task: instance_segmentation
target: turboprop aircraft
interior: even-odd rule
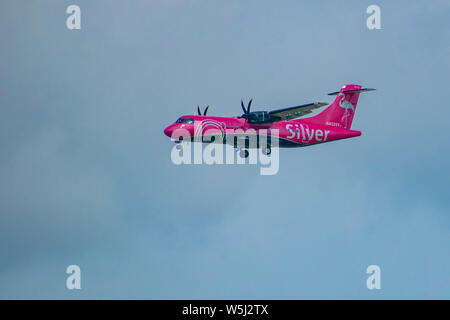
[[[305,118],[297,119],[313,112],[312,110],[326,106],[327,103],[318,102],[268,111],[251,111],[252,98],[246,107],[241,99],[241,106],[244,113],[240,116],[232,117],[225,117],[207,116],[208,106],[202,114],[199,105],[197,109],[198,115],[188,115],[182,116],[174,123],[165,128],[164,133],[176,143],[179,144],[185,140],[191,141],[210,142],[229,144],[236,148],[242,158],[247,158],[249,154],[248,148],[261,148],[265,155],[270,155],[272,142],[277,139],[277,146],[284,148],[290,148],[301,147],[360,136],[362,131],[351,130],[352,123],[360,93],[375,90],[352,84],[347,84],[338,91],[328,95],[336,95],[336,99],[322,111],[316,115]],[[262,135],[267,139],[267,143],[261,143]],[[250,143],[252,137],[256,137],[254,144]],[[181,145],[177,145],[177,148],[182,148]]]

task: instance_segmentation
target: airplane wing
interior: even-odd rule
[[[280,109],[274,110],[269,112],[269,115],[275,118],[279,118],[280,119],[276,121],[286,121],[301,117],[307,114],[312,113],[312,109],[313,110],[324,106],[328,104],[326,103],[314,102],[316,103],[313,103],[297,106]]]

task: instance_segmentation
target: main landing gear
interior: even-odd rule
[[[236,151],[238,151],[241,158],[247,158],[249,157],[249,153],[248,149],[238,149],[237,147]],[[262,153],[266,156],[271,154],[271,148],[270,146],[266,146],[266,147],[261,148]]]
[[[269,146],[264,147],[262,149],[262,153],[265,155],[270,155],[271,153],[271,147]]]
[[[240,149],[239,152],[240,157],[243,158],[248,158],[249,156],[249,151],[246,149]]]

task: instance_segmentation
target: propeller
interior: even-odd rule
[[[244,117],[245,118],[250,112],[251,104],[253,100],[253,99],[250,100],[248,104],[247,109],[245,107],[242,98],[241,101],[241,106],[244,112],[243,118]]]
[[[199,106],[198,104],[197,111],[199,116],[203,116],[201,115],[206,116],[207,114],[207,112],[209,108],[209,105],[206,107],[202,115],[201,111]]]

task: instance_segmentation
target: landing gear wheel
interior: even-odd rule
[[[240,157],[243,158],[247,158],[249,155],[249,151],[245,149],[241,149],[239,153]]]
[[[271,153],[271,147],[269,146],[262,148],[262,153],[265,155],[270,155]]]

